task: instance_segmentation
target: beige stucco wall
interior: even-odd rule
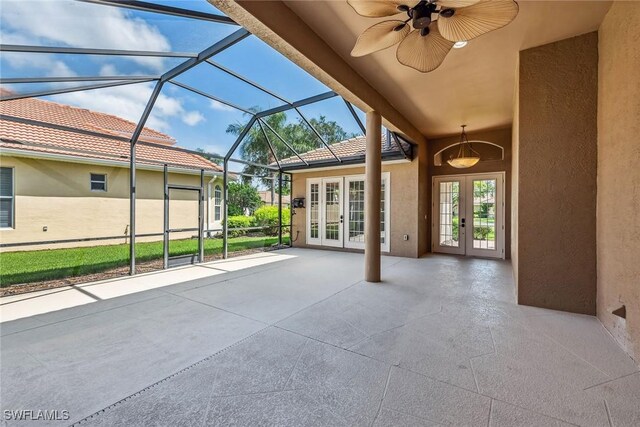
[[[465,169],[458,169],[451,166],[446,162],[450,150],[457,152],[459,147],[448,149],[442,159],[443,161],[441,166],[434,165],[434,155],[449,145],[459,142],[460,134],[436,139],[429,140],[430,153],[429,164],[429,183],[434,176],[468,174],[494,172],[505,172],[505,257],[510,258],[511,209],[511,128],[504,128],[472,132],[468,132],[469,140],[487,141],[498,145],[504,149],[504,157],[500,160],[498,154],[499,148],[484,144],[476,144],[472,147],[479,152],[481,161],[472,167]],[[481,160],[483,159],[494,159],[492,160]]]
[[[14,167],[15,203],[15,213],[14,228],[0,230],[0,241],[7,243],[41,241],[92,237],[123,236],[122,239],[77,243],[5,248],[4,250],[46,249],[52,247],[67,247],[122,243],[126,241],[124,237],[129,223],[129,172],[126,168],[19,157],[3,156],[0,160],[2,167]],[[137,174],[136,234],[163,232],[163,172],[138,169]],[[171,191],[170,216],[170,228],[198,227],[197,192]],[[169,183],[200,186],[200,175],[169,173]],[[90,191],[90,173],[107,174],[107,192]],[[196,233],[175,233],[172,238],[188,237]],[[206,176],[205,185],[213,177]],[[213,220],[213,209],[211,204],[210,215]],[[162,237],[139,240],[158,240]],[[211,221],[211,227],[217,225]]]
[[[514,88],[513,111],[514,116],[512,125],[511,164],[511,201],[510,205],[511,211],[511,229],[510,250],[514,280],[516,287],[516,296],[518,287],[518,266],[519,262],[518,253],[519,249],[518,228],[519,220],[518,215],[519,207],[518,203],[519,185],[519,88],[519,60],[516,69],[516,76]]]
[[[640,132],[640,51],[637,46],[640,35],[640,2],[614,2],[599,30],[598,148],[597,246],[598,268],[597,313],[604,325],[621,345],[636,361],[640,362],[640,233],[640,168],[637,163],[640,158],[640,144],[637,139]],[[611,313],[623,305],[626,307],[626,320]]]
[[[420,197],[420,190],[425,191],[419,184],[419,159],[413,161],[393,164],[383,163],[382,172],[390,172],[390,255],[408,257],[417,257],[424,252],[425,227],[419,225],[427,220],[420,220],[419,216],[424,214],[424,207],[420,208],[421,202],[424,206],[424,196]],[[306,197],[306,180],[311,178],[356,175],[364,174],[364,166],[358,167],[341,168],[297,173],[293,174],[293,183],[292,198]],[[294,243],[295,247],[315,247],[306,244],[306,209],[296,209],[296,213],[293,218],[293,237],[298,236]],[[402,240],[405,234],[409,235],[409,241]]]
[[[598,69],[597,32],[583,35],[520,52],[519,78],[518,199],[518,267],[518,302],[522,304],[595,315],[596,297],[596,214],[597,74]]]

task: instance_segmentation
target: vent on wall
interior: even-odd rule
[[[624,319],[626,319],[626,306],[624,305],[619,308],[611,312],[613,314]]]

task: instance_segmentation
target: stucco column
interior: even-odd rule
[[[372,111],[367,113],[366,118],[366,153],[365,178],[365,280],[369,282],[380,282],[381,275],[380,242],[380,219],[381,187],[381,117],[379,113]]]

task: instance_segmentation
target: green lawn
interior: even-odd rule
[[[14,284],[50,280],[101,272],[112,268],[125,266],[129,264],[129,244],[98,246],[77,248],[14,252],[0,254],[0,286],[4,287]],[[277,237],[238,237],[230,238],[228,248],[229,252],[272,246],[278,242]],[[156,242],[145,242],[136,244],[136,262],[141,262],[161,259],[163,255],[163,241]],[[185,240],[171,240],[170,245],[170,256],[191,254],[197,252],[197,239],[187,239]],[[205,255],[221,254],[222,250],[222,239],[205,239]],[[289,238],[285,235],[282,243],[289,244]]]

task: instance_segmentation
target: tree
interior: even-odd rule
[[[228,185],[228,216],[244,215],[246,209],[251,213],[261,206],[262,202],[256,189],[251,185],[247,183],[242,183],[230,182]]]
[[[239,156],[245,160],[264,165],[273,165],[279,160],[296,155],[268,128],[270,127],[300,154],[323,146],[315,134],[300,116],[296,122],[287,122],[287,116],[285,112],[280,112],[262,119],[270,126],[261,128],[257,122],[245,137],[239,148]],[[325,116],[308,120],[327,143],[331,144],[355,136],[355,134],[348,134],[336,121],[327,121]],[[265,169],[247,164],[242,172],[253,175],[265,175]],[[244,129],[245,124],[233,123],[228,126],[226,132],[235,135],[240,135]],[[263,186],[271,187],[278,184],[269,178],[262,179]],[[244,182],[251,182],[251,177],[244,177]],[[258,108],[254,107],[250,111],[258,112]],[[283,194],[288,190],[283,187]],[[269,142],[265,137],[266,133]]]

